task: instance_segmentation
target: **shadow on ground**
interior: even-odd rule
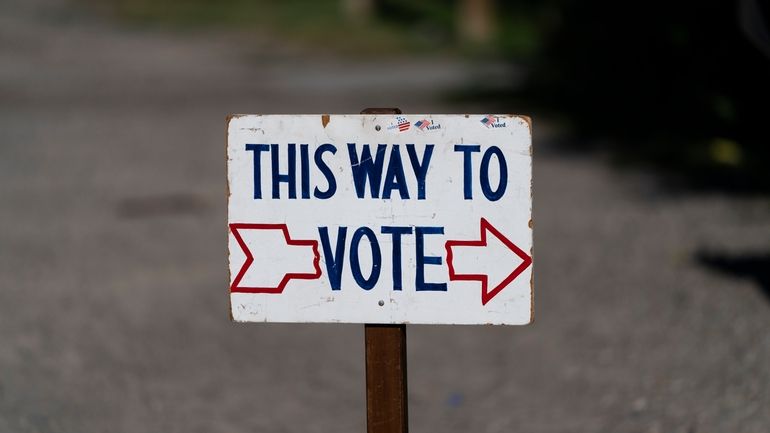
[[[742,253],[734,254],[722,252],[706,251],[700,251],[696,253],[696,261],[703,266],[721,273],[739,278],[750,279],[756,282],[768,301],[770,301],[770,252],[760,253]]]

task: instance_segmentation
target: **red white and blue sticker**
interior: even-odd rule
[[[506,121],[498,116],[489,114],[484,116],[480,121],[481,124],[488,128],[505,128],[507,125]]]
[[[433,131],[441,129],[441,124],[426,118],[424,118],[414,123],[415,128],[421,131]]]
[[[386,130],[390,130],[388,131],[404,132],[409,130],[411,125],[410,121],[404,116],[398,116],[395,118],[395,122],[390,123]]]
[[[428,323],[435,324],[526,324],[532,320],[532,250],[531,131],[527,118],[507,115],[297,115],[233,116],[228,122],[228,218],[231,314],[234,320],[261,322]]]

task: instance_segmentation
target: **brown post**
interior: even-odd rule
[[[365,329],[366,398],[367,402],[367,433],[408,433],[408,427],[406,325],[366,324]],[[367,108],[360,114],[401,114],[401,110],[396,108]]]
[[[366,381],[367,407],[367,433],[408,433],[407,371],[406,348],[406,325],[389,325],[365,324]]]

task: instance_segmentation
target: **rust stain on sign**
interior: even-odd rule
[[[321,122],[323,127],[325,128],[328,124],[330,120],[330,118],[329,114],[323,114],[321,117]]]
[[[534,270],[531,274],[530,279],[530,324],[534,323],[535,316],[534,301]],[[532,250],[530,250],[530,254],[532,254]]]
[[[511,115],[511,117],[518,117],[524,120],[527,124],[531,132],[532,128],[532,119],[530,116],[522,115]]]
[[[224,142],[225,158],[225,168],[227,169],[229,163],[228,148],[229,134],[230,122],[234,119],[236,115],[232,114],[226,115],[225,130],[225,138]],[[234,318],[232,312],[233,307],[232,298],[229,298],[229,304],[228,313],[230,321],[233,322]],[[230,184],[229,180],[225,182],[226,192],[226,200],[230,200],[231,193],[230,188]],[[232,278],[231,271],[228,265],[228,275],[231,280]],[[227,234],[229,237],[229,229]]]

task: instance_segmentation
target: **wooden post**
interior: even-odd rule
[[[406,325],[389,325],[365,324],[366,381],[367,407],[367,433],[408,433],[408,428],[407,370],[406,349]]]
[[[407,367],[406,325],[366,324],[365,329],[366,398],[367,404],[367,433],[408,433]],[[367,108],[360,114],[401,114],[401,110],[397,108]]]

